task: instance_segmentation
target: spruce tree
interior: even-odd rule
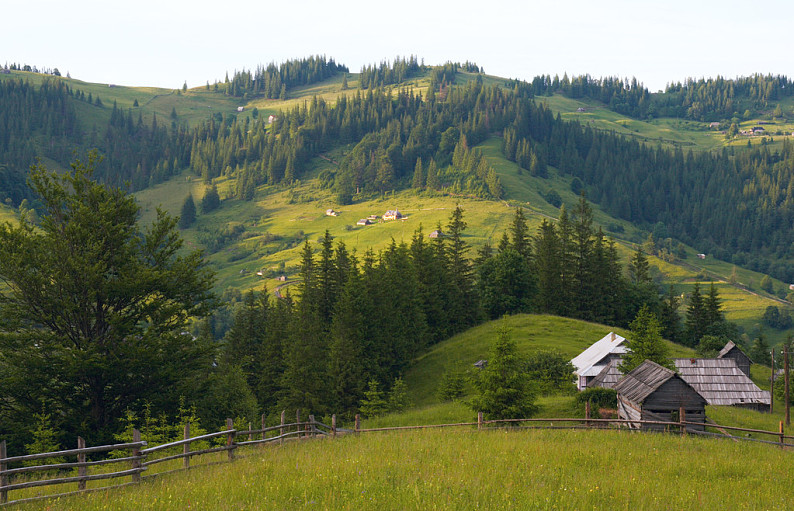
[[[647,305],[643,305],[636,317],[630,324],[631,334],[627,344],[630,351],[624,356],[619,368],[624,375],[643,363],[646,359],[673,370],[675,368],[669,356],[669,351],[661,336],[661,327],[657,318]]]
[[[196,209],[192,194],[188,194],[183,203],[179,220],[179,229],[185,229],[191,226],[195,222],[196,218]]]
[[[538,408],[534,403],[537,391],[526,370],[526,360],[520,356],[516,343],[505,329],[500,329],[490,351],[487,365],[473,382],[477,393],[471,403],[473,410],[484,414],[487,420],[529,418],[537,412]]]
[[[412,180],[412,188],[419,190],[424,188],[425,184],[425,180],[424,171],[422,164],[422,160],[421,157],[417,159]]]
[[[695,283],[694,287],[689,299],[689,303],[685,320],[685,340],[689,346],[696,346],[706,332],[708,324],[707,321],[707,314],[704,302],[700,292],[699,283]]]

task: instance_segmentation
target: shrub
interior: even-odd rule
[[[437,391],[437,396],[442,401],[453,401],[461,397],[464,393],[465,383],[465,379],[463,375],[460,371],[446,371],[442,376]]]
[[[600,387],[590,387],[577,394],[576,398],[577,408],[581,410],[585,410],[585,403],[589,402],[591,409],[591,416],[597,418],[599,409],[603,408],[608,409],[613,409],[617,408],[617,395],[615,389]]]

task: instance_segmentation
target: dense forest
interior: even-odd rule
[[[656,147],[562,119],[532,98],[559,90],[565,94],[594,96],[620,110],[682,107],[696,99],[710,113],[727,107],[716,98],[742,98],[760,104],[791,93],[794,88],[787,78],[757,76],[734,80],[717,79],[670,86],[665,94],[648,96],[641,84],[610,79],[540,77],[530,83],[509,82],[507,87],[484,85],[481,75],[458,86],[451,77],[459,68],[477,70],[476,64],[450,64],[432,70],[433,85],[424,96],[410,89],[375,86],[342,97],[333,105],[318,97],[283,112],[271,125],[266,119],[215,115],[191,129],[156,119],[144,124],[140,113],[114,108],[108,126],[88,130],[77,125],[72,102],[84,100],[94,108],[111,108],[55,80],[37,88],[21,81],[4,81],[0,87],[4,131],[0,141],[0,170],[6,178],[0,187],[3,199],[16,206],[25,196],[24,169],[34,156],[47,156],[63,163],[72,148],[98,148],[105,157],[96,174],[109,183],[130,183],[134,191],[158,182],[187,167],[207,181],[222,175],[236,177],[236,198],[251,200],[258,185],[287,185],[302,177],[311,158],[340,145],[353,145],[337,169],[321,174],[320,184],[333,189],[342,205],[378,193],[410,187],[485,198],[500,198],[504,193],[498,176],[475,146],[494,134],[502,136],[505,156],[533,176],[546,177],[551,167],[582,182],[589,199],[611,214],[648,229],[662,223],[667,235],[727,261],[794,282],[794,267],[788,261],[794,257],[794,185],[794,153],[787,142],[780,151],[762,147],[695,153]],[[408,75],[419,65],[414,56],[371,68],[376,84]],[[286,63],[280,69],[325,69],[338,66],[331,60],[315,58]]]
[[[341,72],[349,72],[347,67],[323,56],[313,56],[308,58],[291,60],[279,64],[271,63],[266,66],[258,66],[253,72],[245,70],[235,72],[230,80],[227,75],[223,83],[214,82],[213,87],[214,91],[246,99],[260,96],[270,99],[285,99],[289,90],[297,86],[309,85],[324,80]]]
[[[582,75],[569,78],[566,74],[562,77],[546,75],[537,76],[531,81],[532,91],[537,96],[558,93],[570,98],[590,98],[604,103],[612,110],[634,118],[673,117],[705,121],[720,121],[742,116],[746,110],[760,112],[769,109],[770,103],[794,95],[794,83],[785,76],[759,74],[734,79],[716,78],[687,79],[684,83],[669,83],[663,92],[652,94],[634,78],[630,80],[613,77],[596,79],[588,75]]]

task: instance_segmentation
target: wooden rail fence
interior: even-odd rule
[[[782,448],[794,447],[794,436],[785,434],[782,421],[778,432],[697,422],[686,421],[684,412],[679,414],[680,420],[671,422],[659,421],[592,418],[588,409],[584,418],[540,418],[484,420],[482,413],[478,413],[477,421],[446,424],[368,428],[361,428],[360,416],[356,415],[354,429],[338,428],[335,414],[331,419],[331,426],[318,421],[311,414],[307,421],[301,421],[298,413],[295,422],[287,423],[283,412],[280,425],[266,427],[264,415],[260,429],[235,430],[232,419],[227,419],[227,429],[191,438],[189,424],[185,425],[182,440],[150,447],[141,439],[139,430],[133,431],[133,442],[110,445],[87,447],[83,439],[78,437],[78,448],[54,452],[8,457],[6,450],[6,441],[0,441],[0,506],[10,504],[120,487],[139,483],[143,477],[159,476],[171,471],[142,476],[152,465],[179,459],[183,459],[181,470],[190,469],[190,458],[213,453],[226,452],[228,461],[234,461],[236,449],[242,446],[272,443],[283,443],[285,439],[303,439],[321,437],[334,438],[339,435],[455,427],[475,427],[481,431],[506,426],[540,429],[568,429],[641,428],[645,426],[654,426],[668,432],[714,436],[739,440],[747,440],[776,445]],[[77,490],[58,494],[46,494],[9,501],[9,493],[13,491],[77,482]],[[15,482],[21,474],[25,480],[30,474],[72,470],[77,469],[77,475]],[[128,464],[129,468],[107,473],[88,474],[88,468],[107,464]],[[131,477],[130,482],[88,489],[85,484],[89,481],[120,478]],[[77,461],[35,466],[20,466],[32,461],[62,457],[75,457]],[[86,454],[107,453],[111,451],[130,451],[128,456],[86,461]],[[225,437],[224,445],[191,451],[191,445]],[[728,431],[769,436],[775,440],[730,435]],[[182,447],[181,453],[156,457],[156,453]],[[695,431],[686,426],[713,428],[721,432]]]

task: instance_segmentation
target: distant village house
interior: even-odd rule
[[[332,209],[327,209],[325,213],[327,217],[328,216],[338,216],[339,213],[336,211]]]
[[[433,239],[442,238],[444,237],[444,235],[442,231],[438,230],[433,230],[428,236]]]
[[[388,210],[383,216],[383,220],[387,221],[390,220],[394,220],[398,219],[403,218],[403,215],[399,212],[398,208],[394,210]]]
[[[372,222],[367,218],[364,218],[357,221],[356,225],[362,226],[371,225]]]

